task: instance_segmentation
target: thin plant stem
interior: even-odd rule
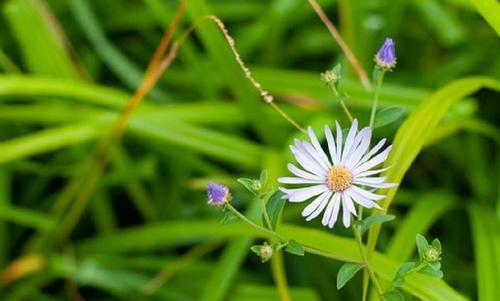
[[[267,211],[266,204],[266,198],[259,197],[259,199],[261,203],[263,216],[267,226],[269,229],[273,229],[272,225],[271,220]]]
[[[372,106],[371,114],[370,117],[370,121],[369,125],[371,129],[373,129],[374,119],[375,121],[376,112],[379,100],[380,92],[385,72],[386,71],[380,70],[377,76],[374,96],[374,100]]]
[[[346,105],[344,101],[340,96],[340,95],[334,85],[331,85],[331,88],[334,94],[338,99],[341,106],[344,112],[352,124],[353,120],[353,117]]]
[[[255,223],[249,219],[230,204],[226,204],[225,207],[243,221],[251,226],[256,229],[264,232],[272,237],[279,239],[281,241],[286,241],[285,239],[275,232],[260,226]]]
[[[309,0],[310,5],[314,9],[316,13],[327,28],[330,33],[344,53],[349,61],[353,67],[365,89],[371,90],[371,84],[367,76],[365,71],[361,65],[356,57],[350,49],[334,25],[329,19],[321,7],[316,0]]]
[[[267,229],[258,225],[250,220],[231,205],[227,203],[225,207],[229,210],[244,222],[248,224],[257,230],[265,233],[271,237],[279,240],[280,242],[285,243],[288,241],[287,239],[275,232]],[[332,259],[338,260],[338,257],[334,256],[327,252],[317,249],[305,246],[304,245],[304,250],[309,253]]]
[[[229,33],[223,22],[217,17],[213,15],[206,17],[210,19],[218,26],[225,38],[238,64],[244,73],[246,77],[260,94],[264,101],[266,103],[270,104],[273,109],[275,110],[286,120],[299,130],[305,133],[307,132],[295,121],[287,114],[276,104],[274,102],[274,97],[267,91],[263,89],[260,83],[255,80],[249,68],[245,64],[237,50],[235,46],[235,42]]]
[[[418,272],[422,269],[427,265],[425,262],[420,262],[420,264],[413,268],[409,271],[406,273],[404,277],[406,277],[411,274],[417,272]],[[385,290],[388,291],[392,290],[391,289],[395,288],[394,284],[392,282],[389,287]]]
[[[92,194],[100,176],[104,173],[106,167],[109,160],[109,154],[114,145],[118,143],[125,131],[132,114],[148,93],[152,89],[162,73],[168,68],[177,51],[178,44],[173,42],[170,52],[165,56],[165,52],[173,37],[175,30],[180,22],[188,3],[188,0],[183,0],[180,4],[177,10],[174,18],[165,32],[148,66],[143,80],[140,86],[130,99],[118,118],[113,125],[109,133],[100,140],[93,152],[88,165],[84,170],[82,174],[72,179],[62,192],[63,197],[59,198],[56,206],[53,211],[59,221],[56,226],[47,233],[38,233],[33,240],[33,248],[47,247],[48,237],[56,237],[57,242],[64,240],[71,232],[79,220],[82,213]]]
[[[353,229],[356,240],[358,243],[359,248],[362,259],[366,269],[367,269],[370,276],[370,278],[374,284],[379,295],[380,297],[383,293],[383,292],[376,276],[366,255],[359,228],[359,226],[357,226],[353,228]]]
[[[367,257],[365,251],[362,239],[360,228],[360,226],[354,226],[353,229],[356,240],[358,244],[361,256],[365,265],[365,269],[367,270],[370,277],[376,288],[379,295],[379,296],[383,294],[381,287],[371,266],[370,262]],[[358,208],[358,218],[357,216],[358,221],[361,221],[363,217],[363,206],[359,205]],[[363,292],[362,300],[366,300],[367,296],[367,293],[364,289]]]
[[[269,104],[284,118],[296,128],[302,132],[305,133],[307,133],[307,131],[303,128],[286,113],[276,104],[277,103],[272,102]]]

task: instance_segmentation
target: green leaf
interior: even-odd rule
[[[457,197],[447,193],[433,191],[415,199],[415,203],[398,225],[395,231],[396,231],[389,243],[386,254],[393,259],[401,261],[405,261],[409,259],[415,247],[415,244],[409,243],[407,237],[415,237],[417,233],[426,233],[433,223],[443,214],[452,208]]]
[[[58,26],[57,22],[54,22],[55,17],[46,5],[41,5],[40,2],[33,0],[22,0],[18,1],[5,1],[2,10],[19,45],[19,48],[28,69],[35,74],[41,74],[53,77],[79,79],[80,75],[77,70],[77,68],[73,63],[71,53],[67,48],[62,45],[61,40],[65,38],[64,33]],[[43,46],[39,45],[42,41]]]
[[[434,269],[431,265],[427,265],[422,269],[418,272],[422,274],[428,275],[442,279],[443,277],[443,272],[439,269]]]
[[[441,269],[441,263],[438,261],[434,262],[428,262],[427,265],[428,266],[434,270],[438,271],[439,270]]]
[[[220,221],[212,219],[208,220],[193,219],[195,220],[178,220],[131,227],[124,229],[120,229],[109,234],[102,234],[80,242],[76,246],[77,252],[94,253],[116,253],[143,252],[153,250],[161,250],[172,246],[185,245],[188,239],[210,239],[216,235],[220,238],[239,238],[244,236],[249,237],[271,238],[267,234],[242,223],[236,223],[228,227],[221,225]],[[353,239],[334,235],[324,230],[314,229],[287,224],[281,224],[279,232],[281,236],[298,241],[305,244],[309,247],[327,252],[333,258],[341,261],[358,262],[362,260],[357,242]],[[468,300],[443,281],[417,274],[411,274],[411,286],[408,282],[403,286],[404,290],[420,299],[435,301],[443,300],[452,301],[463,301]],[[372,261],[372,266],[376,274],[386,281],[391,281],[400,263],[380,253],[375,252]],[[248,250],[250,244],[245,248]],[[104,250],[103,245],[107,246]]]
[[[431,246],[440,253],[442,252],[442,247],[440,242],[438,238],[435,238],[432,242]]]
[[[262,169],[259,179],[261,183],[263,189],[266,185],[268,180],[268,172],[265,168],[263,171]]]
[[[395,215],[371,215],[373,216],[369,216],[361,221],[361,235],[362,235],[373,225],[378,223],[382,223],[391,221],[395,219]]]
[[[397,121],[407,112],[405,108],[401,107],[391,106],[393,107],[388,107],[382,109],[376,113],[376,117],[374,121],[374,128],[377,128],[385,126]]]
[[[500,20],[499,16],[500,6],[499,2],[495,0],[470,0],[470,1],[491,27],[495,30],[498,35],[500,35]]]
[[[416,237],[416,242],[419,256],[421,261],[425,261],[427,250],[428,252],[429,246],[429,245],[425,237],[420,234],[417,234]]]
[[[266,209],[270,218],[271,222],[272,230],[276,230],[277,228],[278,222],[284,208],[286,201],[283,197],[284,194],[280,191],[276,191],[271,197],[268,201],[266,205]]]
[[[405,300],[404,296],[399,289],[394,289],[384,294],[382,297],[384,301],[403,301]]]
[[[395,287],[399,287],[403,286],[405,281],[405,277],[410,270],[415,266],[415,262],[406,262],[401,265],[396,273],[395,278],[394,276],[393,284]]]
[[[237,218],[232,212],[229,211],[226,211],[222,220],[221,221],[222,224],[225,225],[233,223],[238,220],[238,216]]]
[[[300,256],[304,256],[305,255],[305,251],[303,246],[295,240],[291,239],[286,246],[285,251],[292,254]]]
[[[500,282],[500,235],[498,231],[498,222],[494,211],[489,207],[473,203],[468,209],[470,219],[475,257],[476,273],[475,272],[478,295],[478,301],[493,301],[500,300],[500,291],[498,287]]]
[[[238,178],[237,181],[241,184],[248,190],[253,193],[255,193],[255,191],[253,189],[253,184],[254,180],[246,178]]]
[[[456,80],[450,83],[438,90],[427,98],[415,109],[398,130],[393,143],[393,147],[388,158],[384,163],[384,167],[393,166],[386,172],[387,182],[399,184],[426,142],[450,108],[460,100],[482,88],[489,88],[495,90],[500,90],[500,81],[493,78],[485,77],[468,77],[462,79]],[[376,225],[370,229],[367,245],[367,250],[369,257],[373,253],[377,242],[381,227],[380,225]],[[385,197],[382,206],[386,211],[392,202],[399,186],[396,186],[384,191]]]
[[[357,272],[362,269],[364,265],[356,263],[344,263],[339,270],[337,274],[337,289],[341,289],[348,281],[354,277]]]
[[[262,246],[260,245],[254,245],[250,247],[250,250],[256,254],[256,255],[260,256],[262,248]]]

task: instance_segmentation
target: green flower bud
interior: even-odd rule
[[[425,260],[429,262],[436,262],[440,260],[441,259],[440,257],[441,253],[439,251],[432,247],[430,247],[425,254]]]
[[[252,186],[251,186],[254,191],[260,191],[262,189],[262,185],[261,181],[257,180],[255,180],[252,182]]]

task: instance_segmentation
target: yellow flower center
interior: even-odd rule
[[[345,190],[352,185],[352,174],[347,168],[338,166],[333,166],[329,171],[327,175],[327,184],[330,190],[332,190],[336,192],[340,192]]]

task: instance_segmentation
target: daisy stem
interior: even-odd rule
[[[352,123],[353,119],[353,117],[346,105],[343,98],[341,97],[336,88],[335,85],[330,85],[331,88],[335,96],[337,97],[340,104],[344,112],[347,116],[350,122]]]
[[[377,292],[378,292],[379,296],[382,296],[383,292],[375,274],[368,259],[366,255],[364,246],[363,244],[359,226],[354,226],[356,227],[353,227],[354,234],[359,247],[361,256],[366,269],[367,269],[371,279],[376,288]]]
[[[369,125],[372,130],[375,118],[377,108],[379,100],[380,92],[385,72],[386,71],[380,70],[377,74],[375,91],[374,94],[374,99],[371,112]]]
[[[271,230],[269,230],[263,227],[258,225],[246,217],[230,204],[229,203],[224,206],[244,222],[248,224],[254,228],[267,234],[274,238],[278,239],[282,243],[287,243],[288,240],[277,233]],[[329,258],[338,260],[339,258],[327,252],[317,249],[305,246],[304,247],[304,251],[313,254]]]
[[[266,198],[263,198],[259,197],[262,206],[262,210],[264,218],[264,219],[268,228],[272,230],[273,230],[272,224],[266,206]]]
[[[271,236],[277,238],[281,241],[287,241],[275,232],[260,226],[255,223],[247,218],[246,216],[241,213],[235,208],[230,204],[229,203],[224,206],[228,209],[239,218],[254,228],[260,231],[262,231]]]

